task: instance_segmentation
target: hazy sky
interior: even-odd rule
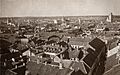
[[[0,16],[73,16],[90,15],[106,15],[110,13],[111,11],[113,14],[120,15],[120,0],[0,0]]]

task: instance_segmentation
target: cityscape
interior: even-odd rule
[[[38,17],[30,16],[1,16],[0,19],[0,75],[120,75],[120,15],[117,15],[112,12],[108,13],[110,14],[104,15],[90,15],[84,16],[86,15],[80,16],[40,16],[42,17],[36,16]]]

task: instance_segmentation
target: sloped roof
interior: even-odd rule
[[[83,42],[89,42],[93,39],[90,38],[86,38],[78,37],[73,37],[69,39],[71,40],[70,41]]]
[[[72,66],[72,67],[75,71],[76,72],[80,70],[85,74],[87,74],[87,72],[85,68],[84,64],[81,60],[80,62],[74,62]]]
[[[67,46],[69,45],[65,42],[63,41],[62,41],[63,42],[59,42],[58,44],[64,46],[62,47]]]
[[[90,54],[92,54],[96,57],[98,55],[93,49],[89,48],[88,47],[87,52]]]
[[[30,71],[31,75],[37,75],[37,73],[39,70],[39,68],[43,65],[41,64],[37,64],[34,62],[28,62],[28,65],[27,63],[26,68]],[[31,67],[31,65],[32,65],[32,66]]]
[[[89,41],[89,45],[91,45],[94,49],[95,47],[96,52],[100,53],[98,52],[100,52],[102,48],[106,46],[105,44],[106,43],[102,41],[98,38],[93,39],[90,43]]]
[[[16,72],[17,74],[18,75],[25,75],[26,66],[22,66],[24,65],[20,66],[17,68],[12,69],[12,71]]]
[[[117,38],[113,38],[113,39],[108,40],[108,44],[107,45],[109,50],[110,50],[117,46],[118,42],[119,42]]]
[[[25,51],[29,48],[25,45],[23,44],[18,44],[16,49],[24,52]]]
[[[115,47],[109,51],[108,50],[107,57],[109,57],[113,55],[117,54],[118,50],[119,50],[119,46],[117,46]]]
[[[83,60],[89,67],[93,67],[91,66],[93,65],[96,58],[93,54],[90,54],[86,55],[86,56]]]
[[[16,53],[6,53],[1,55],[1,59],[8,59],[8,60],[12,58],[19,57],[20,55],[20,53],[18,52],[14,52]]]
[[[17,73],[9,69],[7,71],[6,69],[5,75],[17,75]],[[0,74],[1,74],[1,73],[0,72]]]
[[[75,58],[79,56],[80,51],[78,50],[72,50],[74,51],[69,51],[69,58]]]
[[[90,70],[90,69],[84,62],[84,66],[87,72],[87,74]]]
[[[66,68],[70,68],[73,64],[74,62],[71,60],[69,60],[65,59],[67,60],[62,60],[63,66]]]
[[[71,75],[86,75],[80,70],[76,72],[74,70]]]
[[[56,35],[53,35],[49,37],[48,40],[49,40],[54,37],[61,39],[60,38],[60,37]]]
[[[120,71],[120,64],[119,64],[115,66],[108,71],[107,71],[102,75],[119,75],[120,73],[119,69]]]
[[[82,42],[74,41],[70,41],[69,44],[72,45],[77,45],[81,46],[89,44],[86,42]]]
[[[10,42],[6,39],[0,39],[0,46],[1,48],[5,48],[9,47],[12,43]]]
[[[40,39],[35,42],[37,43],[44,43],[46,41],[44,40]]]
[[[65,69],[59,69],[58,73],[56,74],[59,75],[69,75],[72,70],[71,70],[67,68],[63,68]]]
[[[118,15],[114,15],[113,17],[113,21],[120,21],[120,16]]]
[[[56,41],[52,40],[44,42],[48,44],[56,43]]]
[[[58,67],[54,67],[50,65],[46,65],[41,63],[39,64],[34,63],[36,62],[29,62],[27,66],[28,70],[30,71],[32,75],[38,75],[36,74],[43,75],[65,75],[69,74],[72,70],[68,69],[69,68],[59,69]],[[32,65],[32,66],[31,67],[31,65]]]
[[[31,32],[28,32],[23,35],[33,35],[35,33]]]

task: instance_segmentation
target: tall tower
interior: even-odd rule
[[[109,16],[108,16],[106,21],[108,22],[112,22],[113,20],[113,14],[111,12]]]

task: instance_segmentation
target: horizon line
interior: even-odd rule
[[[79,16],[75,15],[76,16],[72,15],[71,16],[69,15],[64,16],[66,15],[61,16],[63,15],[57,16],[53,16],[55,15],[51,16],[0,16],[0,18],[11,17],[82,17],[86,16],[84,17],[89,16],[110,16],[108,15],[77,15]],[[115,16],[120,16],[120,15],[112,15]]]

